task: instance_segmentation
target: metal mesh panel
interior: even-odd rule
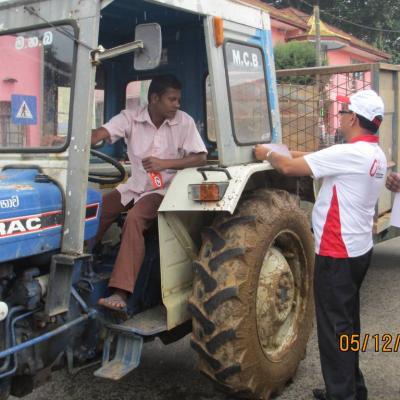
[[[359,90],[371,88],[372,76],[372,69],[370,64],[359,64],[341,67],[327,67],[277,71],[279,101],[282,129],[282,140],[291,150],[308,151],[314,151],[342,141],[339,125],[338,114],[339,106],[336,99],[338,95],[347,96]]]

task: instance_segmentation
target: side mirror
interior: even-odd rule
[[[143,41],[143,48],[136,50],[134,57],[134,68],[139,71],[153,69],[159,66],[161,57],[162,43],[161,26],[156,23],[150,23],[146,24],[141,24],[136,26],[135,31],[135,41]]]

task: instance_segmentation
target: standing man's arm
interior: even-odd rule
[[[311,153],[311,152],[295,151],[290,151],[290,153],[292,157],[293,158],[297,158],[302,157],[306,155]]]
[[[304,158],[305,153],[300,155],[301,154],[292,154],[292,158],[284,156],[270,150],[266,146],[262,145],[256,145],[254,149],[254,153],[257,160],[267,160],[276,170],[284,175],[291,176],[308,176],[312,175],[312,171],[307,163]],[[292,152],[295,153],[304,153],[302,152]]]

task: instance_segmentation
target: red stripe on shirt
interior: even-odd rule
[[[347,258],[348,254],[342,237],[341,230],[340,216],[339,205],[336,188],[336,184],[333,187],[333,193],[329,210],[328,211],[326,219],[321,238],[321,241],[319,251],[319,255],[323,256],[327,256],[337,258]]]

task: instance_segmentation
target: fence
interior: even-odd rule
[[[400,151],[399,141],[400,133],[399,117],[400,113],[400,66],[394,65],[378,64],[357,64],[342,66],[281,70],[277,71],[279,101],[282,127],[282,140],[291,150],[314,151],[342,141],[338,117],[338,112],[341,106],[337,101],[337,95],[347,96],[359,90],[366,89],[373,89],[383,98],[385,106],[385,115],[379,131],[379,144],[384,151],[388,161],[389,170],[394,169],[399,171]],[[384,189],[379,199],[375,221],[374,231],[377,235],[383,232],[389,227],[390,213],[392,205],[392,193]]]
[[[347,66],[283,70],[277,71],[278,89],[282,129],[282,140],[290,149],[304,151],[313,151],[342,141],[338,118],[338,104],[336,100],[338,95],[347,96],[359,90],[372,88],[372,72],[370,64],[356,64]]]

